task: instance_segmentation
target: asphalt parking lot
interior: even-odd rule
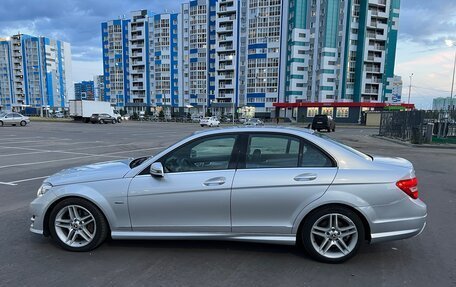
[[[28,229],[30,224],[28,205],[36,196],[36,192],[44,178],[64,168],[96,162],[155,154],[169,145],[201,128],[195,124],[129,122],[115,125],[96,125],[77,123],[34,122],[25,127],[4,127],[0,129],[0,286],[333,286],[337,285],[360,286],[456,286],[456,150],[409,147],[370,137],[377,130],[356,128],[338,128],[331,136],[365,152],[374,154],[407,158],[414,164],[419,181],[420,197],[429,205],[428,225],[421,236],[407,240],[363,246],[357,256],[344,264],[331,265],[314,262],[296,247],[236,242],[202,241],[109,241],[90,253],[73,253],[62,250],[49,239],[30,233]]]

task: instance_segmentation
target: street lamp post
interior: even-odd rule
[[[409,85],[408,100],[408,104],[410,104],[411,90],[412,82],[412,78],[414,74],[413,73],[409,76],[410,82],[409,80]]]
[[[232,107],[232,124],[235,125],[235,101],[233,96]]]
[[[453,69],[452,80],[450,96],[450,102],[448,108],[448,110],[454,110],[453,98],[454,84],[455,79],[456,65],[456,49],[455,51],[454,62]],[[456,42],[452,41],[450,46],[454,46]]]

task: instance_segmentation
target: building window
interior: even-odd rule
[[[318,114],[319,108],[317,107],[308,107],[307,110],[307,117],[313,117]]]
[[[348,118],[349,116],[349,108],[347,107],[338,107],[336,110],[336,117],[341,118]]]
[[[321,114],[326,115],[333,116],[333,107],[322,107],[322,111]]]

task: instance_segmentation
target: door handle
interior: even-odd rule
[[[216,177],[206,180],[203,184],[203,185],[208,186],[213,186],[222,185],[226,182],[226,178],[224,177]]]
[[[316,179],[317,178],[317,174],[311,173],[303,173],[305,174],[301,174],[295,177],[294,178],[295,181],[311,181]]]

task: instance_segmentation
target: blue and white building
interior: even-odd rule
[[[45,37],[39,37],[23,34],[18,34],[0,41],[0,102],[3,109],[8,110],[21,110],[27,107],[36,108],[46,108],[56,110],[60,110],[67,107],[69,100],[74,98],[74,93],[72,79],[71,52],[71,48],[69,44],[61,41],[52,39]]]
[[[393,90],[395,86],[394,68],[400,0],[226,0],[191,0],[182,4],[180,13],[153,14],[144,10],[132,12],[130,19],[122,19],[103,23],[103,46],[106,98],[119,106],[130,106],[136,109],[164,110],[167,114],[187,112],[202,114],[208,109],[214,114],[229,114],[244,106],[255,107],[257,116],[276,116],[297,117],[295,106],[277,109],[275,103],[365,103],[394,103]],[[345,116],[349,111],[348,107],[339,107],[339,114]],[[337,114],[336,110],[328,108],[323,112]],[[116,77],[118,85],[109,85]],[[118,25],[112,32],[107,26]],[[320,111],[314,108],[309,115]]]
[[[150,20],[149,51],[150,55],[149,59],[150,75],[151,99],[150,103],[152,107],[159,107],[163,108],[165,114],[170,115],[179,112],[179,104],[182,100],[180,95],[179,76],[179,43],[178,32],[180,28],[181,15],[176,13],[164,13],[151,16]]]
[[[82,82],[75,83],[74,86],[75,96],[75,100],[90,100],[92,101],[97,100],[95,96],[95,90],[94,81],[80,81]]]
[[[130,20],[126,19],[118,19],[105,22],[101,24],[102,34],[103,67],[104,83],[104,101],[108,101],[114,106],[118,108],[124,108],[126,104],[130,102],[129,66],[129,44],[128,40],[129,34],[129,26]]]

